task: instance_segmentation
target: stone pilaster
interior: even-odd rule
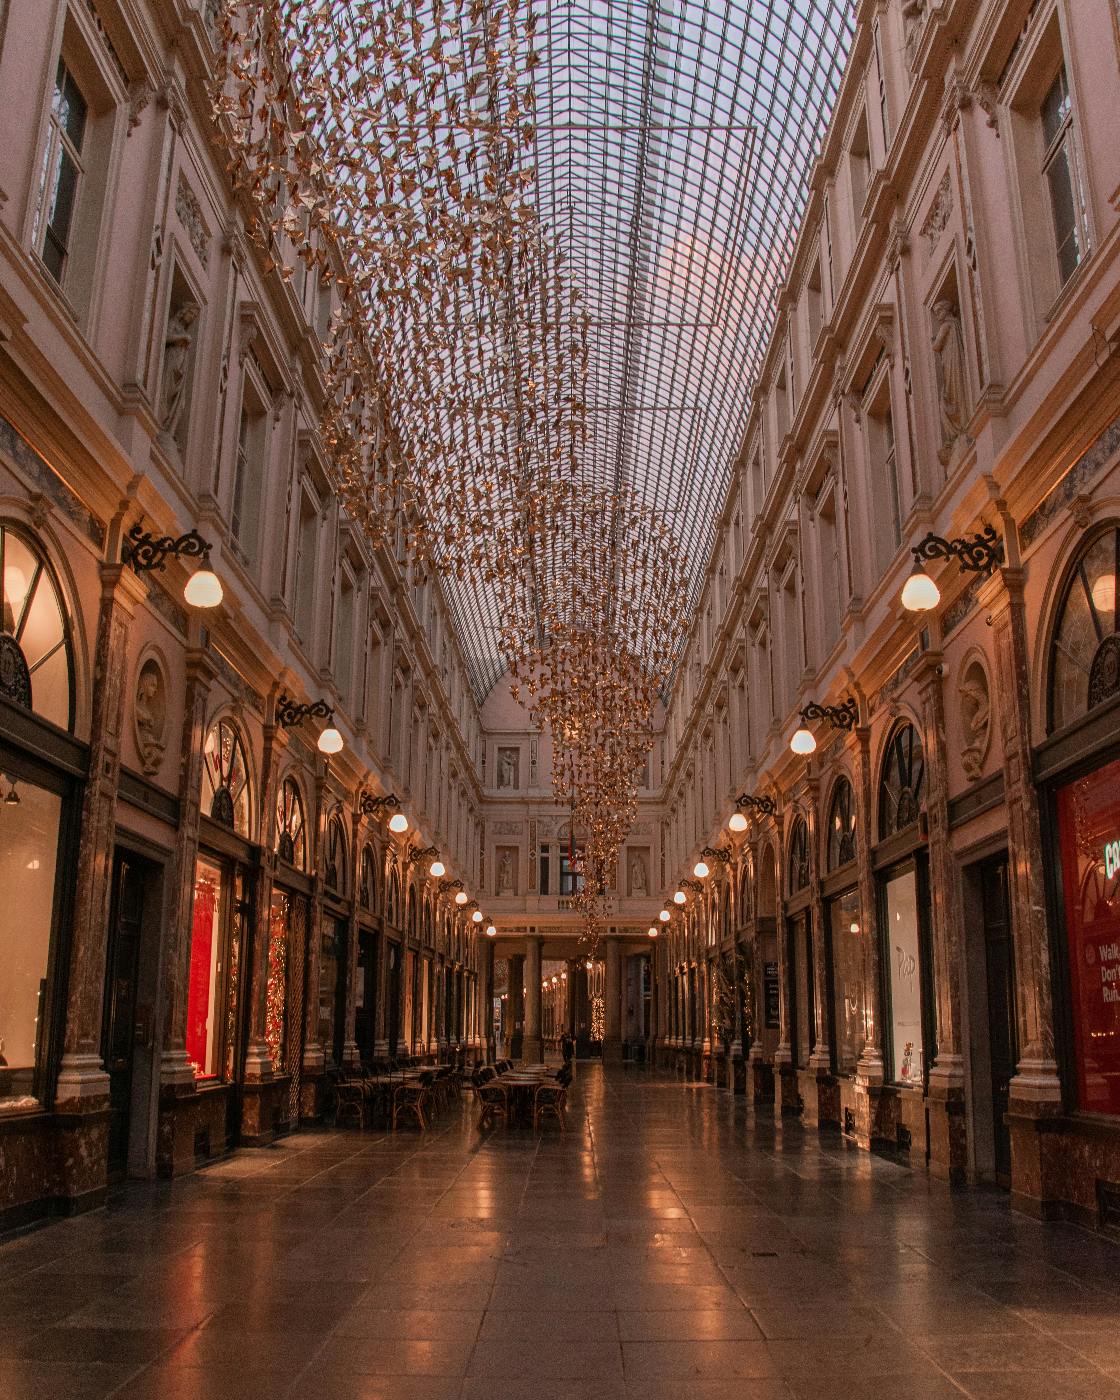
[[[378,972],[375,995],[374,1053],[377,1059],[387,1059],[390,1055],[388,1018],[390,975],[390,944],[383,923],[377,935],[377,962]]]
[[[356,1011],[359,947],[359,909],[361,834],[361,813],[356,805],[352,814],[350,860],[351,879],[345,967],[343,1044],[342,1059],[345,1065],[359,1065],[361,1057],[356,1038]]]
[[[815,780],[810,783],[807,803],[810,859],[810,900],[809,911],[813,959],[814,1045],[809,1062],[815,1098],[812,1116],[820,1130],[838,1130],[841,1122],[840,1087],[832,1068],[830,1041],[831,1006],[826,950],[825,911],[821,888],[821,827],[819,783]]]
[[[1024,576],[1019,564],[1014,523],[1004,512],[1004,534],[1009,566],[1000,571],[1001,588],[993,584],[993,597],[985,602],[991,612],[995,646],[994,689],[1003,755],[1004,792],[1009,846],[1009,889],[1014,950],[1019,1061],[1010,1085],[1009,1112],[1012,1146],[1012,1202],[1035,1215],[1046,1215],[1061,1186],[1048,1183],[1044,1135],[1049,1121],[1061,1112],[1061,1091],[1055,1056],[1052,977],[1044,882],[1046,856],[1043,848],[1037,790],[1032,779],[1028,626],[1023,596]]]
[[[266,1037],[268,965],[271,928],[271,896],[276,867],[276,781],[279,765],[279,750],[276,725],[271,719],[275,696],[270,698],[270,721],[264,727],[260,801],[261,856],[256,878],[254,911],[247,994],[250,999],[250,1030],[245,1061],[245,1079],[248,1084],[269,1081],[280,1067],[272,1064]],[[297,1008],[288,1008],[290,1017]]]
[[[62,1059],[55,1089],[55,1105],[62,1115],[58,1190],[74,1210],[99,1202],[105,1189],[109,1079],[101,1061],[101,1038],[107,962],[121,740],[125,709],[128,643],[134,609],[144,590],[131,570],[118,562],[101,564],[101,590],[94,653],[88,776],[83,795],[75,885]]]
[[[525,959],[524,955],[519,954],[508,957],[509,1042],[507,1048],[510,1057],[517,1058],[521,1057],[524,1031],[524,1006],[525,1000],[524,971]]]
[[[894,1142],[893,1109],[895,1096],[885,1092],[885,1068],[883,1059],[880,994],[881,978],[880,935],[875,881],[871,858],[873,807],[873,788],[869,728],[862,724],[855,732],[854,769],[854,793],[856,817],[857,874],[861,921],[864,932],[863,951],[863,999],[866,1010],[866,1038],[856,1069],[854,1086],[855,1136],[859,1145],[867,1149]]]
[[[946,747],[941,652],[925,651],[916,675],[922,701],[925,757],[926,806],[929,841],[929,875],[933,945],[933,976],[936,1017],[936,1057],[928,1077],[929,1167],[934,1175],[953,1181],[963,1181],[967,1168],[967,1124],[965,1115],[964,1066],[961,1050],[961,1014],[959,980],[962,940],[960,904],[956,897],[956,873],[949,840],[948,799],[948,767]]]
[[[304,1047],[301,1082],[301,1118],[313,1121],[318,1120],[322,1110],[320,1098],[326,1063],[325,1049],[319,1041],[319,987],[324,916],[323,911],[323,872],[326,856],[326,767],[323,763],[316,773],[312,848],[313,856],[313,880],[308,923],[308,948],[306,962],[306,978]]]

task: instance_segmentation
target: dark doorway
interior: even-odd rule
[[[1007,857],[1005,853],[982,863],[979,871],[986,958],[989,1041],[995,1175],[1000,1185],[1009,1188],[1011,1172],[1011,1142],[1006,1117],[1009,1104],[1009,1088],[1018,1060],[1013,940],[1010,923]]]
[[[147,866],[126,852],[118,851],[115,858],[106,975],[102,1054],[109,1081],[108,1175],[111,1182],[125,1178],[128,1167],[135,1044],[147,1038],[147,1029],[136,1019]]]
[[[400,945],[390,943],[389,952],[388,1025],[388,1041],[390,1058],[396,1058],[400,1033],[402,981]]]
[[[370,929],[359,929],[358,955],[355,994],[355,1040],[363,1063],[369,1063],[374,1058],[375,1048],[376,971],[377,953],[377,934]]]

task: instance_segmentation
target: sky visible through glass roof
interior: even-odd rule
[[[629,483],[663,515],[690,560],[695,595],[699,592],[759,365],[774,318],[774,298],[786,271],[805,201],[807,176],[830,115],[854,30],[850,0],[550,0],[543,23],[542,64],[537,71],[537,199],[544,222],[553,230],[591,315],[588,476],[600,484]],[[495,603],[475,586],[451,582],[447,587],[480,695],[501,675]]]

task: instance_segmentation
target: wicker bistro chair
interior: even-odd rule
[[[492,1126],[497,1118],[501,1118],[503,1122],[508,1122],[510,1109],[507,1090],[504,1085],[484,1083],[475,1088],[481,1111],[477,1126],[479,1131],[483,1131],[487,1126]]]
[[[427,1129],[426,1111],[430,1094],[429,1086],[422,1084],[398,1084],[394,1090],[392,1104],[392,1130],[396,1130],[402,1117],[413,1117],[422,1131]]]
[[[566,1087],[558,1084],[541,1084],[535,1090],[533,1102],[533,1126],[534,1132],[540,1131],[541,1123],[546,1116],[554,1116],[558,1122],[562,1131],[566,1130],[565,1108],[566,1104]]]
[[[365,1127],[365,1109],[367,1097],[362,1084],[350,1080],[335,1070],[329,1077],[333,1099],[334,1113],[334,1123],[337,1128],[348,1118],[354,1117],[359,1128]]]

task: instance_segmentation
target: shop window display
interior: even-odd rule
[[[273,1069],[279,1074],[286,1066],[288,1023],[288,994],[293,896],[278,888],[273,890],[270,913],[265,1022],[265,1037]]]
[[[925,1067],[922,1022],[922,982],[917,882],[915,871],[907,870],[886,881],[883,887],[883,907],[890,996],[892,1067],[893,1077],[899,1084],[919,1086],[923,1084]]]
[[[187,1054],[198,1077],[214,1077],[218,1074],[221,1033],[219,992],[226,893],[222,868],[200,857],[196,865],[192,920],[186,1044]]]
[[[40,1082],[47,1035],[48,974],[55,895],[57,859],[62,802],[59,796],[40,787],[8,778],[5,783],[5,798],[0,803],[0,935],[3,957],[0,979],[0,1113],[35,1108],[42,1091]]]
[[[841,1073],[853,1073],[867,1039],[867,1015],[864,968],[866,952],[866,934],[860,912],[860,904],[857,891],[851,890],[833,899],[829,907],[830,928],[833,969],[833,1022],[835,1029],[837,1070]]]
[[[1083,1111],[1120,1115],[1120,795],[1120,763],[1119,759],[1059,789],[1057,799],[1062,880],[1070,981],[1076,1102]]]

